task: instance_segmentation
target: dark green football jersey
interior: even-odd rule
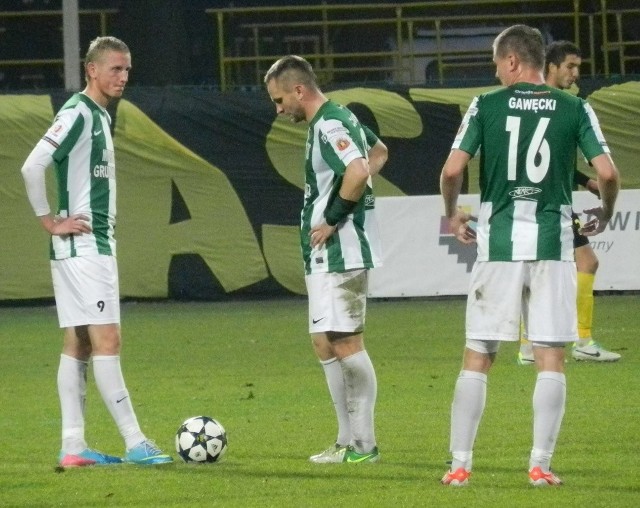
[[[551,260],[573,260],[573,238],[571,212],[573,179],[578,147],[588,160],[608,151],[595,114],[589,104],[579,98],[549,86],[520,83],[509,87],[501,88],[474,98],[465,116],[453,146],[474,155],[480,153],[480,205],[477,236],[479,261]]]

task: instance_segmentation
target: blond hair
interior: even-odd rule
[[[106,52],[113,51],[127,54],[131,54],[128,47],[124,42],[117,38],[112,36],[100,36],[91,41],[84,60],[85,72],[85,78],[88,83],[88,75],[86,72],[87,64],[99,61]]]

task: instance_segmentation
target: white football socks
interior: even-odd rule
[[[344,377],[341,365],[337,358],[332,358],[320,362],[324,370],[325,375],[330,394],[335,410],[338,422],[338,433],[336,441],[337,444],[345,446],[349,444],[351,440],[351,430],[347,408]]]
[[[121,435],[125,441],[125,445],[128,450],[146,439],[140,428],[127,390],[124,381],[121,369],[119,356],[93,356],[93,367],[94,375],[98,389],[103,399],[119,429]]]
[[[533,444],[530,460],[530,469],[539,465],[543,471],[548,472],[552,455],[555,447],[565,410],[566,398],[566,379],[563,373],[548,371],[538,373],[533,396],[533,411],[534,415]]]
[[[472,467],[472,451],[478,428],[484,409],[486,401],[487,381],[487,375],[479,372],[462,370],[456,382],[451,410],[450,450],[453,458],[451,468],[452,472],[462,467],[469,472]]]
[[[374,411],[377,394],[377,380],[373,365],[367,352],[363,350],[340,360],[344,378],[347,406],[352,436],[351,444],[358,453],[369,453],[376,445],[374,426]]]
[[[84,421],[84,411],[86,396],[86,387],[88,362],[78,360],[65,354],[61,354],[57,377],[57,385],[61,409],[62,431],[62,452],[68,454],[77,454],[87,448],[84,433],[85,428]]]

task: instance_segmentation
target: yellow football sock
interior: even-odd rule
[[[591,332],[593,316],[594,301],[593,290],[595,274],[577,272],[577,307],[578,329],[578,334],[580,339],[591,339]]]

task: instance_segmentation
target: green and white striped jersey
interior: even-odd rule
[[[378,140],[373,133],[361,125],[353,113],[344,107],[329,101],[324,103],[309,124],[305,158],[305,187],[304,204],[301,214],[301,244],[305,273],[343,272],[351,269],[372,268],[381,265],[380,242],[374,207],[375,203],[370,176],[365,192],[352,213],[341,223],[325,245],[319,249],[312,249],[310,245],[310,229],[324,221],[324,211],[339,191],[346,168],[350,162],[358,158],[367,158],[368,149]]]
[[[116,189],[114,148],[110,129],[111,119],[107,111],[84,94],[76,92],[64,105],[58,113],[51,127],[40,141],[52,153],[58,186],[58,207],[57,214],[63,217],[82,213],[88,217],[93,233],[77,235],[51,236],[50,259],[56,259],[97,254],[115,255],[114,231],[116,211]]]
[[[571,212],[573,180],[577,149],[581,150],[588,161],[601,154],[609,151],[592,108],[584,100],[549,86],[521,83],[508,87],[474,97],[452,146],[472,154],[480,153],[480,206],[477,229],[478,261],[555,260],[573,261],[574,257]]]

